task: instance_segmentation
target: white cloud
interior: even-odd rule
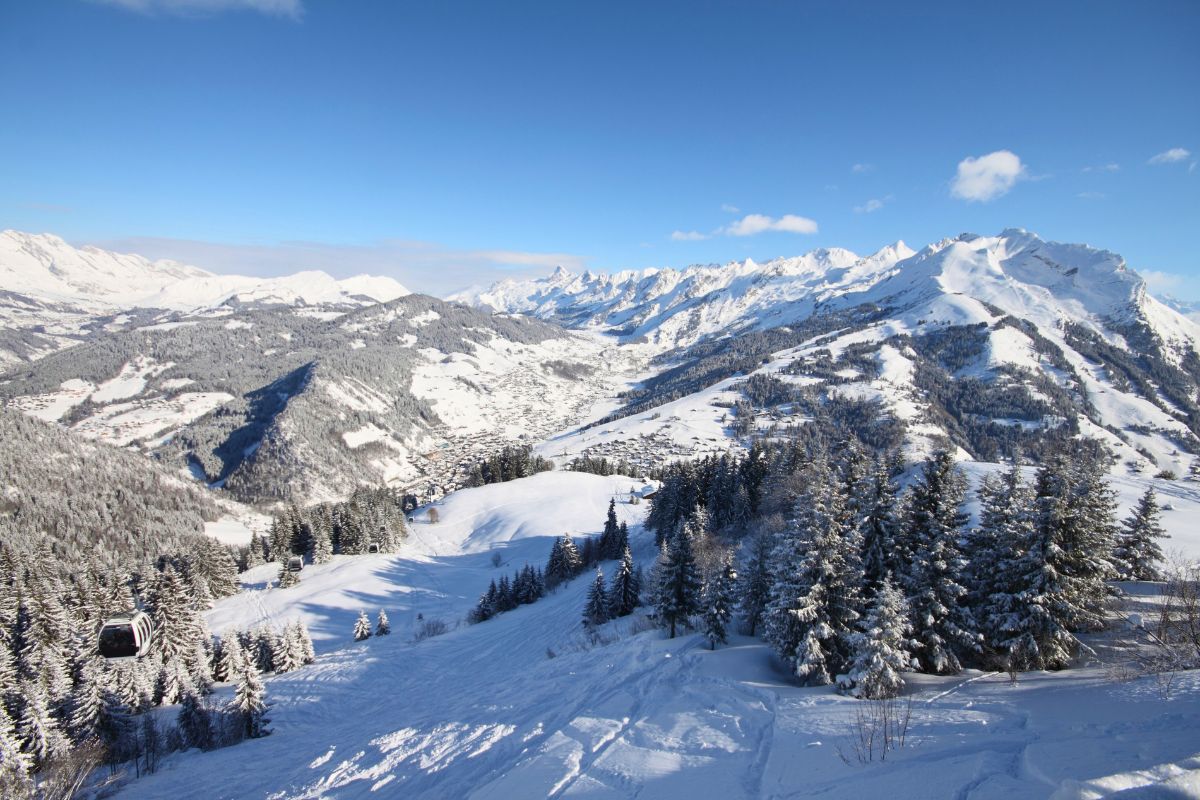
[[[814,220],[796,215],[788,214],[775,218],[760,214],[750,214],[718,230],[722,234],[734,236],[750,236],[768,232],[784,232],[800,234],[815,234],[818,230],[818,225]]]
[[[138,13],[151,14],[159,13],[188,15],[216,13],[226,11],[253,11],[269,15],[282,16],[297,19],[303,15],[302,0],[91,0],[97,3],[114,6]]]
[[[708,239],[709,235],[696,231],[686,231],[675,230],[670,236],[671,241],[696,241]]]
[[[893,197],[890,194],[882,198],[872,198],[862,205],[854,207],[854,213],[872,213],[881,209],[888,203],[892,201]]]
[[[852,173],[857,174],[865,174],[874,170],[874,165],[867,163],[854,163],[851,168]]]
[[[1120,165],[1116,163],[1108,163],[1100,165],[1091,165],[1083,167],[1081,171],[1085,173],[1096,172],[1116,172],[1120,170]]]
[[[152,259],[170,258],[218,273],[278,276],[305,270],[322,270],[340,279],[364,273],[394,277],[414,291],[442,296],[474,284],[486,285],[502,278],[539,276],[559,265],[574,271],[583,271],[588,260],[576,254],[532,252],[496,249],[464,250],[427,242],[400,240],[388,240],[366,245],[344,245],[316,242],[285,242],[267,245],[234,244],[153,237],[132,237],[118,240],[82,242],[118,252],[137,253]]]
[[[1161,292],[1179,287],[1184,281],[1184,277],[1180,275],[1163,271],[1151,270],[1138,270],[1138,275],[1140,275],[1151,290],[1157,292]]]
[[[731,214],[736,214],[740,213],[740,208],[730,204],[722,204],[721,209],[724,212]]]
[[[1076,198],[1087,199],[1102,199],[1106,197],[1105,193],[1093,191],[1084,191],[1076,194]]]
[[[1008,150],[1000,150],[976,158],[967,157],[958,164],[957,173],[952,183],[951,192],[955,197],[973,202],[986,202],[1005,194],[1013,188],[1017,181],[1025,177],[1026,169],[1017,155]]]
[[[1180,162],[1188,159],[1191,155],[1190,151],[1181,147],[1176,147],[1157,154],[1149,159],[1147,163],[1151,165],[1160,165]]]

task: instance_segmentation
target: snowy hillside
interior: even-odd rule
[[[401,554],[335,558],[331,564],[306,568],[297,587],[263,589],[268,566],[243,577],[251,591],[220,601],[208,617],[214,629],[304,618],[313,630],[319,655],[315,665],[266,680],[273,735],[204,754],[195,750],[171,756],[156,773],[127,784],[121,798],[365,797],[480,798],[572,797],[657,798],[866,797],[1097,797],[1139,787],[1173,797],[1195,796],[1200,728],[1200,684],[1194,671],[1177,674],[1167,700],[1153,679],[1113,682],[1100,662],[1057,673],[1027,672],[1013,685],[1005,674],[971,671],[954,677],[910,676],[913,702],[909,744],[882,763],[858,764],[852,757],[856,715],[863,703],[823,687],[800,688],[776,670],[768,647],[743,636],[712,653],[696,634],[670,640],[628,618],[602,626],[594,638],[585,635],[579,621],[589,580],[583,576],[541,600],[476,626],[455,626],[488,582],[527,561],[542,564],[557,533],[598,533],[608,498],[628,492],[628,479],[547,473],[515,482],[461,491],[439,506],[442,521],[431,525],[422,511]],[[1191,489],[1164,522],[1196,558],[1200,545],[1186,520],[1200,509],[1200,493]],[[386,608],[394,626],[391,636],[350,642],[351,623],[360,608],[372,614]],[[638,562],[648,563],[654,544],[637,525],[646,506],[617,505],[619,517],[631,523]],[[449,633],[422,641],[412,641],[418,614],[449,623]]]

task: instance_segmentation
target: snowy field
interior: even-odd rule
[[[910,676],[912,718],[906,746],[883,761],[860,765],[851,754],[856,714],[865,704],[823,688],[797,688],[775,669],[768,647],[744,636],[711,653],[696,635],[669,640],[630,617],[602,627],[599,641],[588,640],[579,622],[589,580],[579,578],[548,597],[478,625],[455,627],[490,580],[529,562],[542,564],[556,534],[599,532],[609,498],[628,496],[630,479],[548,472],[529,479],[456,492],[438,506],[442,522],[429,524],[423,511],[402,554],[336,558],[331,564],[306,568],[296,589],[266,589],[270,565],[246,576],[252,590],[220,602],[208,617],[213,628],[303,617],[312,628],[319,656],[315,665],[267,680],[274,734],[226,749],[173,755],[154,775],[131,783],[120,795],[127,798],[635,798],[942,798],[1059,798],[1200,796],[1200,673],[1181,673],[1168,689],[1149,677],[1118,683],[1102,662],[1059,673],[1027,673],[1012,685],[1006,675],[971,672],[949,678]],[[360,608],[372,615],[387,608],[393,635],[352,643],[350,628]],[[632,524],[638,562],[647,565],[654,548],[638,524],[648,506],[617,503],[619,516]],[[449,633],[419,642],[411,641],[418,614],[449,623]],[[1198,558],[1200,541],[1181,535],[1190,525],[1166,513],[1167,523]],[[1123,502],[1138,494],[1120,486]]]

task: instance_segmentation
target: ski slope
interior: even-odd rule
[[[403,554],[343,558],[305,570],[298,588],[263,589],[267,567],[248,577],[258,588],[219,603],[209,617],[213,627],[304,617],[313,629],[319,655],[316,665],[268,679],[273,735],[209,753],[189,752],[169,757],[157,774],[132,782],[119,795],[126,798],[640,798],[903,798],[1098,797],[1128,789],[1129,796],[1200,797],[1200,673],[1178,675],[1167,700],[1152,679],[1113,683],[1100,663],[1060,673],[1029,673],[1013,686],[1005,675],[970,672],[950,678],[911,676],[914,717],[907,747],[871,765],[843,762],[861,703],[824,688],[797,688],[775,669],[768,649],[757,640],[738,637],[713,653],[694,635],[668,640],[633,617],[603,626],[596,642],[584,634],[579,619],[590,580],[583,576],[535,604],[419,642],[410,641],[416,613],[452,623],[463,616],[490,579],[530,561],[540,564],[560,532],[598,533],[610,496],[628,493],[630,479],[548,472],[528,479],[457,492],[438,505],[441,523],[417,522]],[[394,634],[354,644],[351,624],[360,607],[373,614],[380,605],[390,612]],[[631,524],[639,563],[646,565],[654,547],[638,524],[649,505],[617,504],[619,517]],[[499,570],[491,564],[494,552],[505,562]]]

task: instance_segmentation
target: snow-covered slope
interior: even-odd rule
[[[305,569],[298,587],[263,589],[268,567],[249,577],[253,591],[220,601],[208,617],[213,628],[305,618],[316,634],[317,664],[266,680],[274,734],[224,749],[171,755],[155,773],[126,784],[120,798],[460,798],[762,798],[1097,797],[1140,786],[1147,796],[1186,797],[1200,789],[1200,674],[1176,673],[1167,700],[1151,678],[1114,683],[1101,663],[1056,673],[1025,673],[1015,685],[1003,674],[971,672],[950,678],[910,675],[913,702],[908,744],[881,763],[858,764],[851,755],[856,713],[865,706],[826,687],[800,688],[775,669],[768,648],[757,640],[734,636],[729,646],[709,652],[696,634],[670,640],[632,617],[604,625],[593,639],[579,625],[589,579],[580,577],[542,600],[474,626],[454,626],[490,581],[526,563],[543,563],[554,536],[563,531],[598,533],[610,495],[629,490],[623,479],[577,474],[551,474],[457,493],[440,506],[442,523],[417,522],[409,543],[396,555],[339,557],[329,564]],[[392,619],[392,635],[354,644],[349,633],[359,609],[373,615],[382,606]],[[655,548],[638,523],[647,506],[618,505],[618,515],[631,524],[635,557],[645,565]],[[417,614],[449,623],[449,633],[414,643]],[[1165,519],[1172,532],[1187,528],[1186,516],[1200,507],[1194,496],[1178,519]]]

